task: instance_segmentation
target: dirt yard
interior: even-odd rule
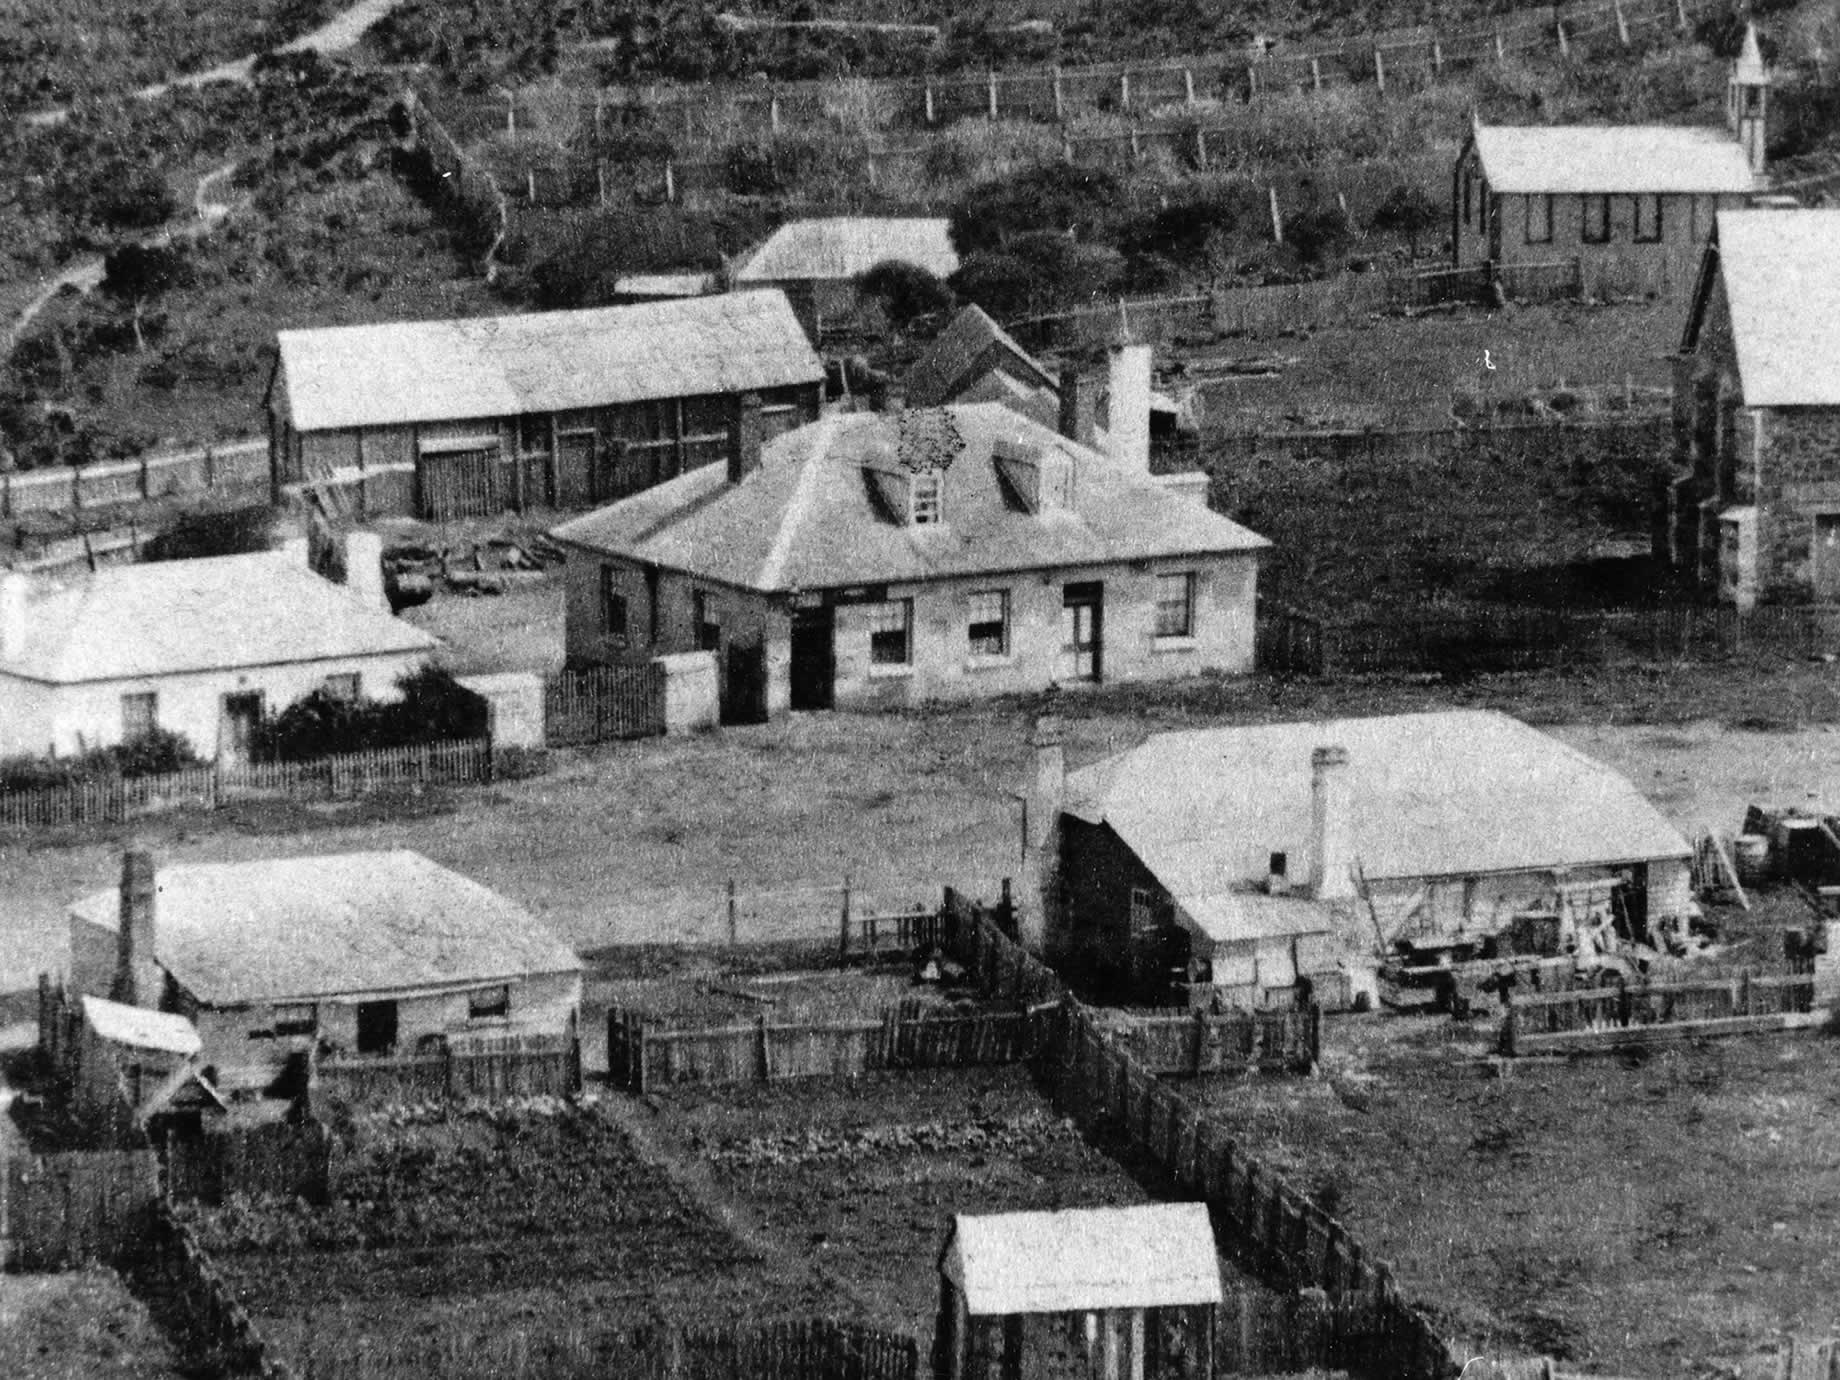
[[[1508,1079],[1485,1078],[1477,1063],[1486,1032],[1453,1043],[1443,1020],[1379,1016],[1333,1019],[1325,1029],[1325,1077],[1302,1084],[1217,1082],[1203,1095],[1242,1128],[1242,1140],[1332,1207],[1369,1249],[1394,1262],[1407,1293],[1432,1305],[1444,1328],[1482,1354],[1546,1354],[1596,1374],[1677,1378],[1773,1374],[1767,1354],[1781,1337],[1827,1337],[1840,1327],[1831,1278],[1840,1254],[1839,1068],[1829,1036],[1779,1036],[1711,1041],[1648,1055],[1518,1065]]]
[[[415,848],[522,902],[578,949],[642,943],[716,943],[726,938],[726,881],[734,877],[742,892],[813,885],[808,916],[781,905],[786,930],[820,940],[835,934],[837,888],[848,874],[861,906],[903,906],[949,882],[985,896],[1017,868],[1020,790],[1034,715],[1050,707],[1064,716],[1072,766],[1130,746],[1155,729],[1466,704],[1517,711],[1628,774],[1685,831],[1707,822],[1734,831],[1748,802],[1812,803],[1840,789],[1840,736],[1831,731],[1840,671],[1813,665],[1762,678],[1706,666],[1618,678],[1495,677],[1455,687],[1393,683],[1317,685],[1252,678],[900,715],[803,714],[764,726],[558,755],[549,775],[388,806],[242,808],[139,822],[135,828],[0,843],[0,993],[31,987],[38,972],[64,963],[64,908],[74,897],[117,884],[122,846],[133,833],[170,864],[401,846]],[[1805,726],[1793,732],[1724,731],[1707,717]]]

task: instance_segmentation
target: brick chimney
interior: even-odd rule
[[[382,562],[383,542],[380,534],[366,531],[352,531],[345,534],[343,563],[347,588],[365,602],[367,606],[383,611],[391,611],[384,585]]]
[[[146,850],[132,849],[124,855],[121,881],[116,975],[110,993],[111,999],[129,1005],[157,1007],[162,994],[163,980],[155,955],[157,877],[154,856]]]
[[[735,395],[731,402],[728,442],[728,483],[737,484],[760,467],[762,446],[761,397],[756,391]]]
[[[1058,870],[1060,847],[1060,821],[1065,792],[1065,758],[1059,722],[1050,716],[1038,720],[1032,740],[1032,771],[1024,802],[1023,841],[1023,887],[1017,910],[1020,941],[1033,953],[1043,952],[1049,920],[1058,907]]]
[[[10,572],[0,577],[0,663],[11,662],[22,654],[27,634],[29,597],[31,587],[29,578],[19,573]]]
[[[1348,753],[1340,746],[1320,746],[1312,754],[1312,836],[1310,890],[1317,899],[1337,899],[1356,895],[1352,874],[1354,863],[1351,792],[1348,777]]]
[[[1063,364],[1059,375],[1058,394],[1059,411],[1058,430],[1063,437],[1083,444],[1091,439],[1090,417],[1083,414],[1091,410],[1078,363],[1070,361]]]
[[[1150,434],[1153,348],[1149,345],[1127,344],[1113,347],[1108,356],[1107,451],[1120,466],[1138,474],[1148,476],[1150,468]]]

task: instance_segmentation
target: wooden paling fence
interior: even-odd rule
[[[445,1380],[600,1380],[611,1375],[640,1380],[920,1380],[920,1348],[914,1339],[826,1318],[724,1327],[619,1330],[578,1327],[535,1334],[499,1327],[475,1332],[448,1330],[437,1336],[384,1342],[325,1331],[309,1331],[296,1355],[294,1370],[320,1380],[418,1380],[438,1374]]]
[[[778,1023],[763,1015],[751,1023],[706,1027],[673,1026],[629,1011],[608,1011],[608,1063],[612,1082],[640,1094],[671,1086],[752,1083],[804,1077],[837,1077],[890,1068],[964,1067],[1019,1062],[1032,1056],[1040,1044],[1042,1017],[1025,1011],[960,1012],[910,1000],[869,1019]]]
[[[498,1099],[523,1096],[567,1096],[581,1090],[580,1042],[572,1037],[516,1036],[492,1041],[472,1041],[419,1053],[393,1056],[327,1056],[314,1059],[311,1074],[314,1095],[349,1102],[394,1103],[433,1100]]]
[[[652,663],[640,666],[602,666],[552,674],[545,678],[545,736],[550,745],[574,745],[658,735],[665,731],[664,702],[665,675],[662,666]]]
[[[222,490],[251,490],[268,485],[268,441],[253,438],[169,454],[152,454],[132,460],[101,462],[86,465],[0,473],[0,518],[13,518],[27,513],[72,512],[107,506],[134,505],[175,495]]]
[[[1500,1051],[1509,1057],[1540,1053],[1584,1053],[1724,1035],[1817,1028],[1829,1021],[1831,1012],[1816,1008],[1814,975],[1754,975],[1747,973],[1727,980],[1625,985],[1517,997],[1504,1016],[1498,1040]]]
[[[1316,1066],[1320,1051],[1321,1010],[1313,1005],[1304,1009],[1222,1013],[1161,1011],[1104,1012],[1104,1019],[1114,1041],[1156,1074],[1198,1075],[1249,1070],[1307,1072]]]
[[[0,1267],[10,1271],[54,1271],[114,1260],[122,1251],[135,1245],[149,1231],[150,1215],[160,1196],[159,1163],[152,1149],[61,1152],[37,1156],[16,1156],[0,1161]]]
[[[191,1336],[195,1374],[257,1375],[268,1380],[290,1380],[294,1372],[275,1358],[266,1338],[185,1224],[177,1219],[165,1202],[155,1204],[144,1231],[122,1258],[144,1289],[157,1289]]]
[[[295,1121],[206,1131],[200,1136],[170,1136],[160,1148],[163,1188],[168,1201],[218,1204],[235,1195],[272,1195],[319,1204],[327,1201],[332,1173],[333,1139],[323,1124],[311,1117]]]
[[[141,815],[175,808],[216,809],[235,800],[271,796],[308,800],[346,800],[412,785],[468,783],[491,780],[492,756],[489,739],[433,743],[327,757],[303,762],[224,764],[142,776],[98,778],[69,785],[0,793],[0,829],[25,829],[119,822]]]

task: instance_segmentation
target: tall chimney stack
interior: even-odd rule
[[[761,415],[762,401],[759,392],[748,392],[733,397],[728,439],[728,483],[737,484],[760,467],[763,438]]]
[[[383,555],[383,542],[381,534],[365,531],[349,531],[344,536],[344,566],[346,587],[370,607],[385,612],[391,611],[384,583],[382,563]]]
[[[124,855],[121,881],[116,973],[110,999],[129,1005],[157,1006],[162,994],[161,974],[155,956],[157,877],[153,854],[143,849],[132,849]]]
[[[1348,753],[1340,746],[1320,746],[1312,753],[1312,848],[1310,881],[1312,894],[1319,899],[1339,899],[1356,895],[1353,878],[1354,854],[1351,790],[1348,778]]]
[[[1055,914],[1058,903],[1058,880],[1060,840],[1060,820],[1065,791],[1065,759],[1059,721],[1049,716],[1038,720],[1032,739],[1032,775],[1024,800],[1023,872],[1024,882],[1017,912],[1019,937],[1025,948],[1037,954],[1044,951],[1049,918]]]
[[[1138,474],[1148,476],[1150,468],[1150,433],[1153,348],[1149,345],[1125,344],[1112,347],[1108,360],[1107,451],[1120,466]]]
[[[14,572],[0,576],[0,663],[10,662],[22,655],[27,634],[30,582],[27,576]]]
[[[1080,367],[1077,362],[1069,361],[1061,366],[1058,388],[1058,432],[1064,437],[1077,443],[1084,443],[1090,439],[1090,425],[1082,415],[1082,409],[1086,401]]]

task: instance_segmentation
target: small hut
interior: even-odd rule
[[[1222,1297],[1220,1267],[1206,1206],[1190,1203],[956,1217],[940,1259],[941,1299],[935,1362],[938,1380],[1029,1380],[1071,1374],[1126,1380],[1212,1376],[1214,1312]]]

